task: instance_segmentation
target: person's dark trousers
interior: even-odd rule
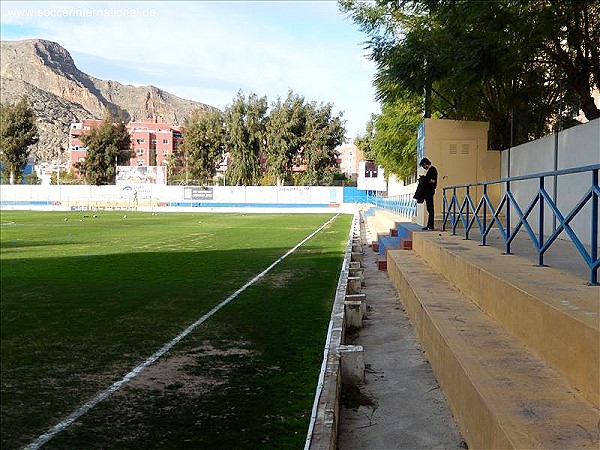
[[[430,195],[426,195],[425,199],[426,207],[428,213],[427,228],[432,229],[434,229],[434,197],[432,192]]]

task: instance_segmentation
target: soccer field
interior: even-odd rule
[[[66,212],[5,212],[1,216],[1,448],[8,449],[29,445],[145,361],[293,248],[331,219],[326,226],[185,336],[161,356],[88,410],[71,425],[60,429],[43,447],[60,449],[127,448],[302,448],[305,439],[337,282],[352,216],[327,214],[247,214]]]

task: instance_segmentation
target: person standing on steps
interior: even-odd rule
[[[438,174],[437,169],[433,166],[428,158],[423,158],[418,164],[427,171],[424,177],[424,198],[428,215],[427,226],[422,228],[424,230],[434,230],[434,196],[437,183]]]

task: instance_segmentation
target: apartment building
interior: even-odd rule
[[[338,159],[341,172],[346,174],[349,178],[356,178],[359,173],[359,162],[364,161],[364,157],[361,150],[353,144],[344,145],[335,149],[339,152],[339,157]]]
[[[183,141],[181,128],[165,122],[160,116],[129,122],[126,127],[131,137],[131,143],[130,150],[134,153],[129,161],[129,166],[147,166],[166,165],[172,155],[178,156],[179,148]],[[73,168],[74,164],[85,159],[87,150],[81,141],[81,136],[101,124],[101,120],[87,119],[80,122],[71,124],[69,135],[69,141],[70,159],[69,168]]]

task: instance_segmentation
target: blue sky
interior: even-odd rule
[[[335,113],[342,112],[350,140],[362,131],[371,114],[379,112],[372,85],[374,66],[367,58],[363,43],[366,37],[351,20],[339,12],[336,2],[324,0],[300,1],[247,1],[78,2],[19,2],[1,1],[1,40],[41,38],[57,42],[70,52],[77,66],[89,75],[135,85],[154,85],[181,97],[203,102],[221,108],[231,103],[238,90],[267,96],[270,102],[285,96],[289,88],[311,101],[333,103]]]

